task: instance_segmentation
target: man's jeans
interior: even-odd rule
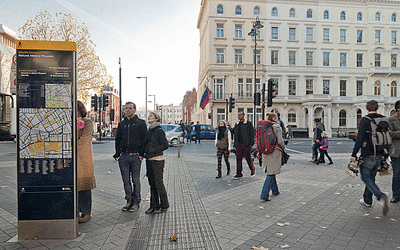
[[[382,158],[382,156],[368,156],[370,157],[365,157],[361,159],[365,162],[363,162],[360,167],[360,172],[362,181],[366,184],[365,190],[363,195],[364,201],[367,204],[371,205],[372,203],[372,195],[376,196],[377,200],[380,200],[381,196],[385,194],[381,192],[377,185],[375,183],[375,177],[378,171]]]
[[[392,185],[392,197],[395,198],[400,198],[400,158],[395,157],[391,157],[392,163],[393,172]]]
[[[266,179],[263,186],[261,193],[260,198],[266,200],[269,198],[269,191],[272,190],[272,194],[274,195],[278,195],[279,193],[279,192],[276,180],[276,175],[267,175]]]
[[[125,155],[121,155],[119,159],[119,165],[123,182],[125,194],[125,198],[130,204],[130,202],[134,205],[139,205],[141,200],[140,189],[140,175],[141,163],[139,155],[135,155],[129,156]]]

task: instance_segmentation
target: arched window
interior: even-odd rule
[[[240,6],[236,6],[235,13],[237,15],[242,15],[242,8]]]
[[[380,21],[381,16],[379,12],[376,12],[375,15],[375,21]]]
[[[223,7],[222,5],[218,5],[217,10],[217,14],[223,14],[223,10],[224,12]]]
[[[296,111],[292,109],[288,111],[288,125],[296,125]]]
[[[340,14],[340,20],[346,20],[346,15],[344,11],[343,10]]]
[[[340,110],[339,115],[339,126],[342,127],[346,127],[346,111],[344,110]]]
[[[273,7],[275,8],[272,8],[271,12],[271,16],[273,17],[277,17],[278,15],[278,13],[277,8]]]
[[[357,112],[357,129],[359,126],[359,124],[362,118],[362,113],[361,109],[358,109]]]
[[[310,8],[308,11],[307,9],[307,15],[306,13],[307,18],[312,18],[312,11]]]
[[[260,8],[259,7],[255,7],[254,10],[254,16],[260,16]]]
[[[295,17],[295,11],[292,7],[292,9],[290,9],[289,13],[289,17]]]
[[[357,14],[357,21],[362,21],[362,14],[363,13],[359,12]]]
[[[391,84],[391,97],[397,97],[397,83],[396,81],[392,81]]]
[[[374,86],[374,95],[381,95],[381,85],[380,81],[375,81]]]
[[[391,17],[391,21],[394,22],[396,22],[397,18],[395,13],[392,13]]]
[[[326,9],[323,13],[323,19],[329,19],[329,13]]]

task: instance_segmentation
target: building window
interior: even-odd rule
[[[271,27],[271,39],[278,39],[278,27]]]
[[[219,38],[223,38],[224,36],[224,25],[222,24],[217,24],[217,37]]]
[[[363,67],[363,54],[358,53],[356,56],[356,66],[359,67]]]
[[[311,94],[313,94],[313,79],[306,79],[306,95]]]
[[[215,100],[223,100],[224,98],[224,79],[214,79],[214,91],[213,96]]]
[[[362,43],[363,41],[363,31],[361,30],[357,30],[357,43]]]
[[[225,109],[217,109],[217,121],[224,120],[225,120]]]
[[[296,114],[295,110],[292,109],[288,111],[288,125],[296,125]]]
[[[241,25],[235,25],[235,38],[242,38],[242,30],[243,26]]]
[[[391,67],[397,67],[397,54],[391,54]]]
[[[393,22],[397,22],[396,21],[397,18],[395,13],[392,13],[391,17],[391,21]]]
[[[255,51],[256,57],[256,64],[261,64],[261,55],[260,50],[256,50],[258,51]],[[254,49],[253,52],[254,54]]]
[[[381,30],[375,30],[375,43],[381,43]]]
[[[235,62],[236,64],[240,64],[242,63],[243,55],[243,50],[235,50]]]
[[[346,67],[347,65],[347,53],[340,53],[340,67]]]
[[[289,87],[288,85],[289,89],[289,95],[296,95],[296,80],[292,79],[290,79],[289,82]]]
[[[260,16],[260,8],[259,7],[255,7],[254,10],[254,16]]]
[[[223,10],[224,12],[223,7],[222,5],[218,5],[217,10],[217,14],[223,14]]]
[[[306,41],[313,41],[313,28],[307,27],[306,30]]]
[[[309,65],[307,66],[313,65],[313,52],[309,51],[306,51],[306,65]]]
[[[244,96],[244,89],[243,78],[238,78],[238,98],[243,98]]]
[[[328,52],[323,52],[323,66],[329,66],[330,62],[329,64],[330,60],[330,53]]]
[[[397,31],[391,31],[391,44],[397,44]]]
[[[262,117],[262,109],[261,108],[257,108],[256,111],[256,123],[261,120],[263,120]]]
[[[260,30],[258,30],[256,31],[257,35],[256,34],[257,39],[261,39],[261,34]]]
[[[235,11],[235,15],[242,15],[242,8],[240,6],[236,6]]]
[[[277,17],[278,15],[278,13],[277,8],[273,7],[275,8],[272,8],[271,12],[271,16],[273,17]]]
[[[340,41],[341,43],[345,43],[346,41],[346,29],[340,29]]]
[[[295,11],[292,7],[292,9],[290,9],[289,13],[289,17],[295,17]]]
[[[226,50],[222,49],[217,49],[217,63],[224,63],[224,51]]]
[[[278,65],[278,51],[271,51],[271,65]]]
[[[340,20],[346,20],[346,15],[344,11],[343,10],[340,14]]]
[[[391,97],[397,97],[397,85],[396,81],[392,81],[391,84]]]
[[[362,14],[363,13],[359,12],[357,14],[357,21],[362,21]]]
[[[357,80],[356,83],[356,95],[358,96],[362,96],[363,94],[363,81],[361,80]]]
[[[253,121],[253,108],[247,108],[247,120],[249,121]]]
[[[329,19],[329,13],[326,9],[323,13],[323,19]]]
[[[323,94],[330,94],[330,80],[328,80],[324,79],[323,82]]]
[[[379,53],[375,53],[375,67],[381,67],[381,54]]]
[[[375,21],[379,22],[380,20],[380,14],[381,13],[377,12],[375,14]]]
[[[329,30],[330,32],[329,28],[323,28],[323,42],[329,42]]]
[[[347,81],[345,80],[340,80],[340,96],[346,96],[346,89]]]
[[[374,86],[374,95],[381,95],[381,85],[380,81],[375,81]]]
[[[346,127],[346,112],[345,110],[341,110],[339,113],[339,126],[342,127]]]
[[[296,52],[294,51],[289,51],[289,65],[296,65]]]
[[[308,9],[306,15],[307,18],[312,18],[312,10],[310,9]]]
[[[256,92],[261,92],[261,88],[260,79],[258,78],[256,78]]]
[[[289,40],[295,40],[296,38],[296,28],[289,28]]]
[[[246,96],[247,98],[251,98],[253,96],[252,93],[252,80],[251,78],[247,78],[246,81]]]

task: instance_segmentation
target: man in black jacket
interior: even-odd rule
[[[244,113],[239,111],[238,116],[239,121],[235,124],[234,131],[234,146],[236,149],[237,171],[233,179],[238,179],[243,177],[242,170],[242,160],[244,156],[248,164],[251,171],[250,177],[254,177],[256,173],[255,168],[253,162],[250,157],[251,149],[254,143],[254,138],[255,134],[253,126],[251,122],[244,119]]]
[[[201,127],[199,123],[199,121],[197,121],[197,124],[195,126],[195,145],[197,142],[197,140],[200,144],[200,139]]]
[[[367,101],[366,107],[368,114],[362,118],[360,122],[359,127],[357,138],[351,155],[350,160],[354,162],[356,160],[357,154],[361,147],[361,154],[360,158],[362,161],[362,163],[359,168],[360,168],[361,179],[366,185],[363,197],[360,201],[361,204],[370,207],[372,204],[372,195],[375,195],[377,199],[382,205],[382,212],[385,216],[388,212],[388,208],[387,204],[388,198],[386,194],[382,193],[378,187],[375,182],[375,177],[377,173],[382,160],[383,152],[375,153],[372,147],[372,143],[369,138],[371,137],[371,119],[374,119],[384,117],[383,115],[377,113],[378,107],[378,102],[374,100]]]
[[[124,211],[134,212],[138,210],[141,199],[140,190],[140,176],[141,164],[143,157],[145,148],[145,141],[147,130],[146,124],[144,120],[140,119],[135,115],[136,109],[136,105],[132,102],[127,102],[125,105],[125,111],[126,117],[119,123],[115,140],[115,146],[116,152],[113,157],[118,161],[124,186],[125,196],[127,203],[122,209]]]

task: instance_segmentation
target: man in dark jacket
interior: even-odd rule
[[[243,177],[242,170],[242,160],[244,156],[248,164],[251,171],[250,177],[254,177],[256,173],[255,168],[251,159],[250,155],[251,151],[251,147],[253,146],[254,142],[254,138],[255,134],[253,126],[251,122],[244,119],[244,113],[239,111],[238,116],[239,121],[235,124],[234,131],[234,146],[236,149],[237,171],[233,179],[238,179]]]
[[[181,127],[183,135],[183,138],[185,138],[185,123],[184,125],[183,120],[180,120],[179,126]],[[184,140],[182,142],[184,145]]]
[[[378,107],[378,101],[372,100],[367,102],[366,107],[368,114],[362,118],[360,122],[359,127],[357,138],[350,159],[352,162],[356,161],[358,151],[361,149],[361,154],[360,158],[362,161],[362,163],[359,168],[360,168],[361,179],[366,185],[363,197],[360,201],[360,203],[368,207],[372,206],[372,195],[375,195],[378,200],[382,205],[382,212],[385,216],[388,212],[388,208],[387,204],[388,198],[386,194],[382,193],[378,187],[375,182],[375,177],[377,173],[382,160],[383,152],[377,152],[375,155],[373,147],[371,149],[372,143],[369,138],[370,138],[372,129],[371,128],[371,119],[374,119],[384,117],[383,115],[377,113]]]
[[[312,150],[313,150],[312,162],[317,163],[319,162],[318,153],[318,149],[319,149],[321,145],[321,141],[322,137],[321,134],[324,130],[325,132],[325,128],[321,121],[321,118],[315,118],[314,121],[315,126],[313,130],[314,131],[313,142],[313,146]]]
[[[187,122],[186,126],[185,124],[185,128],[187,136],[186,140],[187,138],[187,142],[188,144],[190,140],[190,144],[192,140],[191,139],[192,124],[194,123]]]
[[[127,102],[125,105],[125,109],[126,117],[119,123],[115,140],[115,146],[116,152],[113,157],[118,161],[124,186],[125,196],[127,203],[122,209],[124,211],[134,212],[138,210],[141,199],[140,190],[140,176],[141,164],[144,154],[145,141],[147,130],[146,123],[135,115],[136,109],[136,105],[132,102]]]
[[[396,111],[394,115],[389,118],[389,123],[390,133],[392,137],[392,146],[390,150],[390,158],[391,156],[393,174],[392,181],[392,199],[389,201],[392,203],[396,203],[400,201],[400,100],[396,101],[394,106]]]
[[[197,143],[197,140],[200,144],[200,136],[201,128],[198,120],[197,123],[195,126],[195,135],[196,135],[195,139],[195,143]]]

